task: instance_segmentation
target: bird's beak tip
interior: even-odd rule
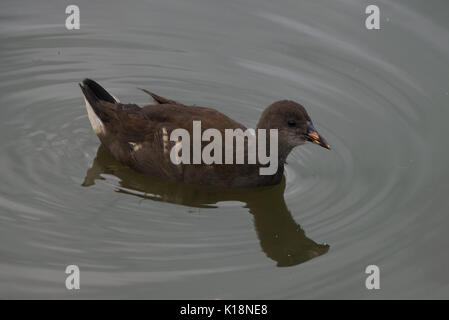
[[[319,134],[318,133],[311,122],[308,122],[307,125],[308,133],[307,131],[307,136],[309,141],[320,146],[329,150],[331,150],[331,148],[330,146],[324,138]]]

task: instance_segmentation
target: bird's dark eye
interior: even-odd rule
[[[294,120],[288,120],[288,126],[292,127],[296,126],[296,121]]]

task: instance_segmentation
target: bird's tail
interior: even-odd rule
[[[117,103],[120,102],[109,93],[100,85],[96,82],[90,79],[84,79],[82,83],[79,84],[84,96],[86,104],[86,108],[88,113],[89,119],[94,130],[98,134],[105,133],[105,127],[103,122],[105,119],[105,115],[101,108],[101,102]]]

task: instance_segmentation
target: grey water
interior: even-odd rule
[[[445,0],[420,1],[416,0],[325,0],[309,1],[227,0],[75,1],[80,9],[80,30],[65,29],[67,1],[1,1],[0,10],[0,299],[32,298],[61,299],[96,298],[312,299],[449,298],[449,166],[449,2]],[[87,76],[100,82],[123,102],[149,103],[148,97],[135,88],[140,87],[184,103],[211,106],[249,127],[255,127],[262,110],[274,101],[286,98],[297,101],[306,106],[317,128],[333,147],[330,151],[311,144],[296,148],[289,157],[284,181],[278,186],[246,190],[222,190],[177,184],[142,175],[118,163],[102,146],[91,129],[78,83]],[[380,7],[380,30],[365,29],[365,8],[370,3]],[[80,270],[80,290],[66,290],[66,266],[77,265]],[[374,264],[380,269],[380,289],[367,290],[365,268]]]

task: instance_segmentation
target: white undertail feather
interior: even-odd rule
[[[105,127],[101,120],[100,119],[95,113],[92,107],[86,98],[85,99],[86,107],[88,114],[89,119],[92,127],[94,131],[97,135],[106,133]]]

